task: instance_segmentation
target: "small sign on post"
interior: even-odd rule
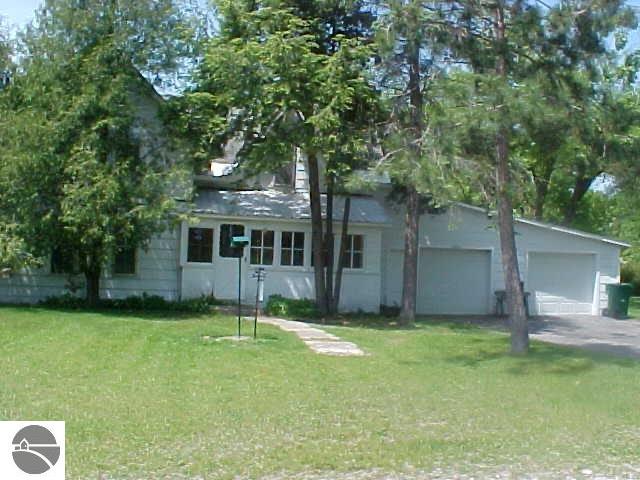
[[[237,335],[240,340],[241,334],[241,319],[242,275],[242,262],[244,254],[244,248],[249,244],[250,240],[248,236],[233,236],[231,242],[231,247],[239,248],[243,251],[238,257],[238,296],[237,329]]]
[[[260,304],[264,301],[264,283],[266,275],[266,271],[263,267],[259,267],[253,273],[252,277],[256,279],[256,301],[255,306],[254,329],[254,339],[257,338],[257,322],[259,311]]]

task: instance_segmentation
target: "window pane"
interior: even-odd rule
[[[292,251],[289,249],[282,249],[281,252],[281,265],[291,265],[292,263]]]
[[[293,256],[293,265],[298,266],[303,266],[304,264],[304,250],[295,250]]]
[[[294,247],[300,249],[304,249],[304,233],[302,232],[296,232],[294,236]]]
[[[354,235],[353,238],[353,250],[356,251],[362,251],[363,249],[363,236],[361,235]]]
[[[269,247],[273,248],[274,246],[274,231],[269,230],[263,232],[264,236],[263,237],[263,244],[265,247]]]
[[[358,269],[362,268],[363,264],[362,265],[363,257],[362,253],[358,252],[354,252],[353,255],[352,260],[352,264],[351,268],[355,268]]]
[[[220,232],[219,253],[220,257],[229,258],[227,257],[237,258],[242,256],[242,247],[232,247],[231,243],[233,236],[244,236],[244,226],[237,224],[222,224]]]
[[[254,247],[260,247],[262,244],[262,231],[256,230],[252,230],[251,235],[251,246]]]
[[[254,248],[256,247],[250,249],[250,263],[254,265],[260,265],[261,263],[261,254],[262,250],[259,248]]]
[[[113,269],[113,273],[118,274],[135,274],[136,270],[136,252],[134,248],[122,247],[115,254]]]
[[[213,229],[203,228],[189,228],[187,261],[191,262],[210,263],[212,259]]]
[[[262,264],[265,265],[272,265],[273,263],[274,249],[272,248],[264,248],[263,251],[263,255]]]
[[[282,248],[291,248],[292,246],[292,232],[282,232],[281,238],[282,236],[281,244]]]

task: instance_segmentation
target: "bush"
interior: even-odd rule
[[[624,263],[621,267],[621,283],[631,283],[634,287],[634,296],[640,296],[640,269],[637,264],[631,263]]]
[[[169,301],[158,295],[143,294],[142,296],[130,296],[123,299],[101,299],[95,309],[130,311],[164,311],[201,313],[210,311],[211,306],[222,304],[212,296],[202,296],[198,298],[175,301]],[[89,308],[85,299],[69,294],[65,294],[60,296],[48,297],[39,304],[51,308],[79,310]]]
[[[397,317],[400,315],[401,309],[399,306],[395,305],[390,306],[388,305],[380,305],[380,315],[384,317]]]
[[[271,316],[286,317],[309,318],[318,318],[320,315],[315,303],[315,302],[309,299],[289,299],[279,295],[272,295],[269,298],[265,306],[265,313]]]

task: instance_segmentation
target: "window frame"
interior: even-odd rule
[[[250,233],[249,254],[249,264],[259,266],[273,266],[275,262],[275,254],[276,250],[275,245],[275,231],[267,229],[252,229]],[[264,263],[265,255],[265,251],[271,250],[271,263]],[[271,246],[265,246],[265,236],[270,233],[271,235]],[[254,234],[260,234],[260,245],[254,245]],[[253,258],[254,250],[259,251],[259,262],[255,263]]]
[[[137,248],[133,247],[119,246],[116,250],[112,260],[111,267],[111,271],[112,275],[123,276],[134,276],[138,274],[138,252]],[[128,251],[132,252],[133,258],[132,267],[133,265],[133,272],[118,272],[116,268],[118,263],[117,262],[117,258],[119,254],[121,255]]]
[[[280,260],[279,265],[282,267],[288,267],[301,268],[305,266],[306,248],[305,249],[306,241],[306,232],[302,231],[280,231]],[[284,240],[285,234],[290,235],[290,247],[284,247]],[[302,260],[300,264],[295,264],[296,252],[301,253],[302,255]],[[284,263],[284,253],[285,251],[289,252],[290,258],[289,263]],[[296,238],[299,238],[302,237],[302,247],[296,247]]]
[[[365,270],[365,234],[348,234],[347,237],[348,241],[347,243],[347,247],[345,250],[345,257],[344,267],[353,270]],[[355,238],[360,236],[361,242],[360,249],[356,250],[354,248]],[[353,266],[354,262],[355,254],[360,254],[360,266],[357,267]]]
[[[224,223],[219,225],[218,248],[218,254],[219,258],[242,258],[244,255],[244,247],[235,247],[225,246],[223,240],[223,233],[224,227],[231,227],[230,235],[228,241],[230,242],[234,236],[244,236],[247,228],[244,224],[234,223]],[[234,251],[234,255],[223,255],[222,248],[228,248],[233,251]],[[234,232],[236,226],[243,231],[240,233]]]
[[[207,265],[213,263],[214,251],[214,241],[215,229],[212,227],[188,227],[187,232],[187,257],[186,259],[187,263],[199,265]],[[211,239],[209,250],[210,250],[210,260],[201,260],[191,259],[190,255],[191,251],[191,231],[193,230],[210,231],[211,233],[210,237]],[[203,249],[201,245],[198,245],[199,254],[202,254]]]
[[[64,268],[58,272],[54,267],[54,257],[57,253],[59,256],[62,252],[62,249],[59,247],[54,247],[51,252],[49,262],[49,273],[52,275],[78,275],[81,273],[80,270],[79,260],[77,252],[73,251],[68,253],[68,260],[70,260],[70,270],[64,270]]]

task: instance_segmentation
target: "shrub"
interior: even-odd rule
[[[640,296],[640,269],[638,265],[630,262],[628,263],[623,263],[621,267],[621,282],[626,283],[631,283],[634,287],[634,295]]]
[[[272,295],[269,298],[265,306],[265,313],[271,316],[309,318],[318,318],[320,315],[314,301],[307,299],[289,299],[279,295]]]
[[[395,304],[391,306],[387,305],[380,305],[380,315],[384,317],[396,317],[400,316],[401,308]]]
[[[169,301],[158,295],[150,295],[143,293],[143,296],[130,296],[123,299],[101,299],[95,308],[102,310],[137,311],[161,311],[184,312],[192,312],[197,313],[208,312],[212,306],[222,304],[212,296],[203,296],[196,298],[177,301]],[[88,307],[85,299],[69,294],[65,294],[60,296],[49,297],[39,304],[51,308],[79,310],[84,309]]]

